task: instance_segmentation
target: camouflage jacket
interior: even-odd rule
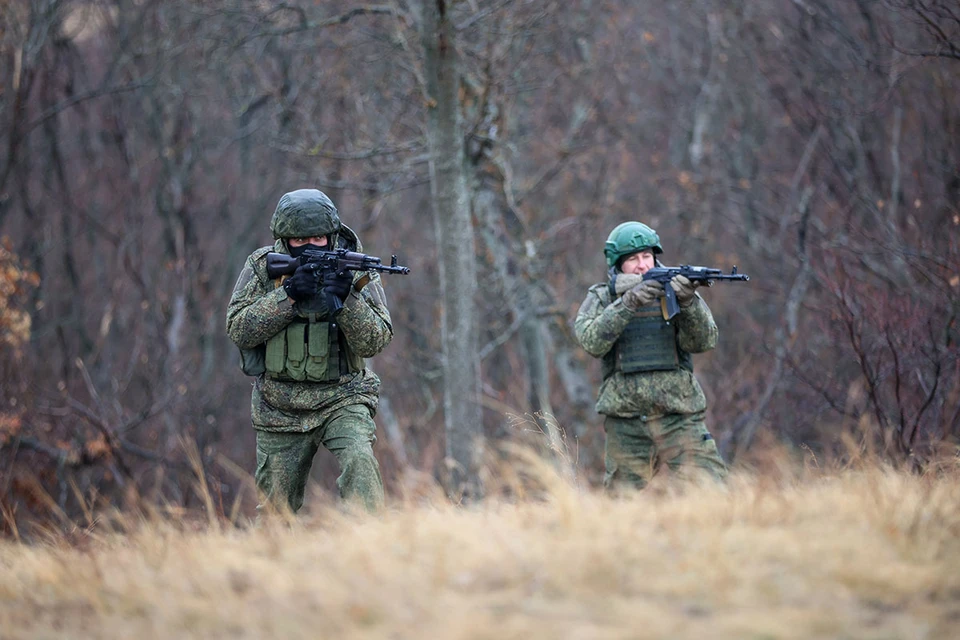
[[[603,360],[603,381],[600,388],[596,410],[602,414],[621,418],[652,417],[669,414],[688,414],[706,410],[706,400],[702,390],[692,372],[682,369],[625,374],[617,369],[611,349],[634,313],[626,308],[619,297],[613,300],[607,282],[591,287],[579,310],[575,323],[575,330],[578,341],[588,353]],[[687,353],[700,353],[715,348],[718,331],[711,312],[698,293],[693,303],[674,318],[677,329],[677,345]]]
[[[365,367],[360,372],[342,376],[338,382],[325,383],[278,381],[260,375],[255,379],[251,401],[251,414],[254,427],[261,430],[299,432],[316,428],[332,410],[351,404],[364,404],[375,412],[378,404],[380,381],[373,371]],[[228,305],[226,324],[228,336],[242,349],[251,349],[263,344],[298,316],[297,308],[288,298],[278,281],[269,280],[266,271],[266,254],[271,251],[287,253],[283,243],[278,240],[275,245],[260,248],[248,257]],[[371,278],[359,293],[352,289],[336,319],[350,349],[361,358],[369,358],[382,351],[392,339],[392,325],[379,275],[375,272],[356,272],[354,282],[367,275]],[[339,245],[354,251],[362,251],[362,247],[354,232],[345,226],[341,229]]]

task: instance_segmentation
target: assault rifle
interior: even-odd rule
[[[675,291],[669,284],[673,277],[677,275],[683,275],[692,282],[699,282],[711,287],[714,281],[749,281],[749,275],[737,273],[737,266],[733,267],[730,274],[723,274],[722,270],[718,269],[700,266],[683,265],[679,267],[664,267],[660,266],[649,269],[643,276],[643,280],[653,280],[659,282],[663,285],[665,294],[661,301],[661,307],[664,319],[669,320],[675,316],[680,310]]]
[[[386,273],[406,275],[410,273],[409,267],[398,265],[396,255],[392,256],[390,265],[383,265],[381,258],[340,248],[332,251],[314,250],[305,250],[298,258],[283,253],[271,252],[266,255],[268,278],[273,279],[292,274],[301,266],[307,266],[319,281],[324,273],[333,272],[341,275],[346,271],[375,271]],[[327,302],[331,314],[336,313],[342,306],[340,299],[331,295]]]

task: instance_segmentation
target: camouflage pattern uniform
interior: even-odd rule
[[[384,497],[380,468],[371,448],[376,443],[374,416],[378,405],[380,380],[363,362],[383,350],[392,338],[391,321],[379,275],[374,272],[353,273],[354,284],[335,318],[320,318],[333,323],[330,341],[338,344],[341,374],[326,382],[298,381],[272,378],[263,371],[264,345],[294,321],[303,321],[302,304],[290,301],[279,280],[269,280],[266,268],[267,252],[290,253],[286,238],[327,234],[299,230],[296,217],[318,212],[335,220],[337,229],[330,236],[337,246],[360,252],[364,250],[355,232],[340,223],[334,204],[319,190],[305,189],[286,194],[280,202],[271,225],[276,239],[275,245],[259,248],[247,258],[227,309],[227,334],[241,349],[247,374],[255,374],[251,402],[252,423],[257,433],[257,454],[256,485],[269,501],[285,503],[294,513],[303,505],[304,491],[313,459],[321,444],[335,455],[342,471],[336,482],[343,499],[360,503],[372,512],[382,508]]]
[[[617,358],[618,341],[628,323],[638,315],[659,313],[659,304],[634,311],[626,307],[607,282],[590,288],[579,310],[575,323],[576,338],[587,352],[602,360],[602,382],[596,407],[597,411],[606,416],[605,487],[613,489],[629,486],[642,489],[664,464],[680,478],[704,474],[722,480],[728,471],[705,424],[706,398],[692,371],[692,363],[672,369],[623,373]],[[718,330],[709,308],[697,293],[692,303],[671,320],[680,362],[693,363],[688,354],[704,352],[716,347]]]

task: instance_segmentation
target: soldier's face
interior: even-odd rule
[[[653,252],[649,250],[644,250],[628,256],[623,262],[621,266],[621,271],[626,274],[642,275],[655,266],[655,260]]]
[[[290,247],[299,247],[307,244],[311,244],[320,247],[325,247],[328,242],[327,236],[313,236],[315,237],[295,238],[290,238],[287,240]]]

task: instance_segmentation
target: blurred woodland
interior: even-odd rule
[[[636,218],[658,229],[668,264],[699,264],[750,273],[750,283],[723,283],[703,292],[720,328],[720,346],[694,362],[709,403],[708,424],[733,464],[757,464],[764,447],[781,446],[819,458],[868,451],[921,470],[936,455],[956,455],[960,432],[960,6],[958,0],[400,0],[371,3],[227,0],[7,0],[0,8],[0,495],[0,533],[22,519],[145,498],[188,509],[202,504],[192,488],[201,467],[223,509],[236,502],[254,462],[248,379],[240,372],[238,351],[225,335],[225,306],[246,255],[271,241],[267,223],[281,194],[305,186],[325,190],[372,255],[397,255],[414,273],[384,280],[395,328],[393,343],[371,363],[384,382],[377,448],[388,493],[399,493],[411,475],[440,477],[452,463],[475,475],[463,443],[562,440],[586,485],[599,481],[603,446],[602,418],[593,410],[601,367],[573,341],[572,322],[588,286],[604,279],[603,242],[616,223]],[[313,475],[332,492],[335,460],[324,451]]]

